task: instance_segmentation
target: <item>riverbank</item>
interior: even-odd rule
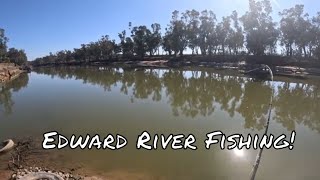
[[[123,170],[112,170],[105,172],[90,168],[88,164],[84,163],[79,163],[76,159],[66,160],[67,153],[62,150],[43,150],[41,144],[41,140],[37,138],[26,137],[24,138],[13,139],[16,145],[14,149],[4,154],[0,154],[0,161],[5,163],[0,163],[0,180],[19,180],[42,179],[47,179],[43,177],[52,177],[57,180],[107,180],[113,180],[130,179],[134,180],[149,179],[153,179],[152,176],[147,173],[140,173]]]
[[[55,63],[33,64],[33,66],[96,66],[108,66],[130,68],[137,68],[141,67],[150,68],[170,68],[193,67],[204,67],[222,70],[227,69],[235,70],[241,73],[246,73],[256,68],[260,68],[262,64],[270,66],[273,71],[275,76],[285,76],[297,78],[306,78],[309,76],[320,76],[320,61],[313,59],[302,58],[298,59],[293,57],[273,56],[256,56],[240,55],[236,56],[226,55],[227,56],[218,55],[209,57],[192,55],[185,55],[187,56],[179,57],[159,56],[140,58],[135,57],[131,58],[116,58],[103,61],[75,61]],[[262,73],[258,71],[254,73]]]
[[[100,180],[107,179],[102,177],[94,176],[90,176],[83,171],[84,166],[79,164],[69,163],[65,163],[64,162],[65,166],[61,166],[56,164],[56,162],[52,162],[53,157],[57,158],[57,153],[53,152],[47,153],[41,148],[39,140],[31,140],[31,138],[27,138],[19,140],[14,139],[15,147],[11,150],[5,153],[0,154],[0,160],[3,162],[8,162],[5,164],[1,164],[0,169],[0,179],[7,180],[22,180],[50,178],[62,180]],[[94,173],[88,173],[91,175]]]
[[[16,66],[15,64],[11,63],[0,63],[0,83],[4,83],[12,80],[16,78],[22,73],[27,73],[29,70],[27,68],[20,66]]]

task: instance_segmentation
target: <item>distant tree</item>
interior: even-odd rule
[[[165,31],[166,29],[165,35],[162,39],[162,47],[164,51],[168,52],[169,56],[173,55],[172,54],[173,48],[173,42],[172,33],[170,28],[166,28]]]
[[[190,11],[188,9],[184,14],[183,12],[183,16],[186,22],[186,37],[188,42],[188,46],[191,50],[193,55],[196,52],[194,51],[198,52],[199,42],[199,31],[200,21],[199,19],[200,13],[194,9]]]
[[[56,62],[57,58],[57,56],[51,52],[50,51],[49,56],[45,56],[46,60],[45,62],[53,63]]]
[[[206,55],[207,53],[212,54],[213,49],[218,45],[217,42],[217,35],[215,31],[216,15],[211,11],[209,11],[205,10],[201,12],[201,16],[199,18],[201,23],[199,29],[199,37],[198,41],[201,52],[202,55]]]
[[[0,29],[0,62],[5,60],[6,59],[7,47],[8,38],[5,35],[5,30],[1,28]]]
[[[61,63],[65,62],[66,58],[66,55],[64,50],[60,50],[62,51],[58,51],[56,54],[56,62]]]
[[[87,49],[90,61],[100,61],[102,56],[102,53],[100,47],[99,42],[91,42],[87,45]]]
[[[255,1],[257,0],[249,0],[249,11],[244,14],[241,18],[244,27],[244,31],[246,35],[246,45],[248,52],[257,55],[262,55],[266,54],[266,51],[272,52],[276,47],[277,40],[279,33],[276,27],[276,23],[273,21],[271,16],[272,10],[271,4],[269,0]]]
[[[126,36],[126,32],[125,30],[118,34],[119,37],[121,42],[120,43],[121,51],[124,57],[130,57],[134,55],[134,44],[131,38]]]
[[[308,56],[309,53],[307,53],[307,47],[312,47],[309,44],[311,43],[313,39],[312,34],[312,26],[311,22],[308,18],[309,15],[306,13],[304,13],[304,5],[296,5],[295,7],[288,9],[286,9],[278,14],[282,17],[280,21],[281,39],[281,44],[285,47],[287,56],[292,56],[295,49],[298,54],[302,54],[301,50],[302,51],[304,52],[304,56]],[[311,49],[309,48],[310,53]]]
[[[23,50],[19,50],[14,48],[10,48],[7,53],[7,56],[10,62],[13,63],[17,64],[18,65],[22,65],[26,63],[27,62],[27,58],[26,54]]]
[[[312,18],[312,36],[313,38],[312,43],[313,47],[312,52],[313,55],[320,60],[320,12],[318,12],[316,16]]]
[[[115,40],[112,40],[113,46],[114,46],[113,51],[113,55],[117,57],[118,57],[118,55],[121,51],[121,44],[117,44]]]
[[[140,26],[138,27],[133,27],[132,31],[132,37],[134,45],[134,52],[139,56],[143,58],[148,50],[148,41],[150,41],[151,37],[151,33],[149,29],[145,26]]]
[[[225,17],[224,16],[222,22],[218,23],[217,27],[216,28],[216,33],[218,44],[221,48],[223,56],[224,54],[225,56],[225,48],[227,44],[227,41],[230,35],[231,31],[231,20],[229,16]]]
[[[150,57],[151,56],[158,50],[159,53],[159,49],[161,41],[161,28],[160,24],[156,23],[155,23],[151,25],[152,31],[153,32],[149,31],[151,30],[147,31],[147,49],[149,53]]]
[[[110,40],[108,35],[104,35],[106,36],[102,36],[102,38],[98,41],[98,45],[100,50],[100,55],[101,55],[100,59],[104,60],[111,59],[115,53],[114,51],[115,47],[115,42],[112,40]]]
[[[66,62],[70,62],[74,60],[73,57],[73,53],[72,55],[73,52],[69,50],[65,50],[65,60]]]
[[[239,51],[239,50],[243,48],[244,40],[243,30],[239,23],[238,13],[235,11],[234,10],[232,14],[230,17],[233,22],[233,27],[230,29],[229,34],[227,41],[227,43],[229,48],[230,54],[232,50],[233,52],[233,53],[237,55]]]
[[[85,51],[82,50],[82,48],[74,48],[73,53],[73,57],[76,61],[80,61],[83,60],[84,62],[85,58]]]
[[[169,27],[171,32],[172,32],[171,36],[172,44],[172,49],[176,56],[179,52],[179,55],[183,55],[183,52],[186,48],[188,44],[187,38],[187,34],[185,21],[183,21],[183,17],[180,18],[179,15],[179,10],[178,12],[177,10],[172,13],[172,18],[170,22],[170,26]]]

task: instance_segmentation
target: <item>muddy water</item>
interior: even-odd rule
[[[30,137],[43,140],[43,133],[50,131],[57,131],[65,136],[76,135],[98,134],[102,137],[112,134],[120,134],[127,138],[128,143],[126,147],[118,151],[106,150],[77,150],[64,149],[54,153],[45,162],[61,166],[71,166],[80,163],[83,170],[117,179],[248,179],[257,153],[257,150],[220,150],[218,145],[213,145],[210,150],[205,149],[206,133],[219,130],[228,135],[235,133],[248,134],[263,134],[269,102],[273,87],[275,91],[271,123],[269,132],[277,136],[283,134],[290,135],[294,129],[297,134],[293,150],[286,149],[280,150],[269,149],[264,152],[257,176],[258,179],[320,179],[320,175],[318,165],[320,161],[318,154],[320,150],[320,84],[318,79],[302,80],[280,79],[273,83],[257,81],[249,78],[236,76],[210,70],[200,70],[122,69],[108,68],[101,70],[94,68],[43,68],[17,79],[1,88],[0,95],[0,140],[13,137],[17,138]],[[153,136],[157,134],[182,134],[186,135],[193,134],[196,138],[197,150],[175,150],[158,148],[157,150],[136,150],[137,137],[144,131],[148,131]]]

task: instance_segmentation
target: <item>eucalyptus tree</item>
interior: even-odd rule
[[[298,38],[296,42],[296,44],[298,47],[298,51],[301,56],[302,53],[304,57],[308,57],[312,55],[311,54],[313,47],[313,40],[314,40],[312,24],[310,19],[309,18],[304,21],[301,21],[301,26],[300,33],[301,33]]]
[[[52,62],[52,63],[56,61],[57,58],[56,54],[55,54],[51,52],[50,51],[49,55],[44,57],[46,60],[43,61],[48,62]]]
[[[50,51],[49,55],[45,56],[41,58],[37,58],[34,62],[36,62],[36,64],[41,64],[45,63],[43,64],[49,63],[53,63],[57,62],[57,55],[51,52]]]
[[[159,49],[161,41],[161,28],[160,24],[156,23],[155,23],[151,25],[152,31],[152,33],[149,29],[147,32],[147,49],[149,53],[150,57],[151,56],[158,50],[158,55],[159,53]]]
[[[177,56],[178,52],[180,56],[183,55],[183,52],[186,48],[188,44],[186,32],[186,24],[183,18],[179,16],[179,10],[178,12],[177,10],[172,13],[172,19],[170,22],[170,23],[169,27],[172,34],[171,36],[172,44],[172,49]]]
[[[199,18],[201,23],[199,29],[199,40],[198,38],[199,45],[201,52],[202,55],[206,55],[209,50],[210,55],[211,53],[213,48],[217,46],[217,37],[215,31],[216,15],[211,11],[206,10],[202,11],[200,16]]]
[[[222,54],[225,55],[225,48],[227,44],[227,41],[231,32],[231,19],[228,15],[227,17],[223,17],[221,22],[217,24],[216,31],[217,40],[221,50],[222,50]]]
[[[166,28],[165,30],[166,30],[164,37],[162,39],[161,46],[162,44],[162,49],[167,52],[168,52],[168,55],[171,56],[173,51],[173,43],[172,32],[170,28]]]
[[[91,43],[87,44],[88,55],[89,57],[89,61],[97,61],[101,60],[101,51],[99,47],[99,42],[89,42]]]
[[[58,51],[56,54],[56,62],[61,63],[69,62],[73,60],[73,55],[71,51],[69,50],[61,50],[63,51]]]
[[[85,62],[89,61],[89,50],[88,46],[90,46],[86,44],[82,44],[81,43],[80,48],[74,48],[72,55],[73,55],[73,59],[76,61],[85,61]]]
[[[113,48],[113,54],[117,59],[120,52],[121,54],[121,44],[116,43],[115,39],[114,41],[113,39],[112,42],[114,47]]]
[[[196,52],[198,52],[199,42],[199,28],[200,22],[199,18],[200,14],[199,12],[193,9],[192,11],[188,10],[184,13],[183,14],[186,24],[186,37],[188,41],[188,46],[191,50],[193,55]]]
[[[130,57],[134,55],[134,44],[132,39],[130,38],[132,37],[128,37],[126,36],[126,32],[125,30],[118,34],[119,37],[121,42],[120,43],[122,54],[125,57]]]
[[[310,20],[309,19],[309,15],[306,13],[304,13],[304,5],[296,5],[296,6],[289,9],[286,9],[278,14],[282,17],[280,21],[281,38],[281,42],[285,47],[287,56],[292,56],[294,53],[294,49],[299,54],[303,54],[301,52],[303,49],[304,55],[305,56],[307,56],[307,47],[310,47],[310,43],[311,43],[313,38],[312,35],[312,25]]]
[[[6,59],[7,45],[8,39],[5,35],[5,30],[1,28],[0,29],[0,62],[5,60]]]
[[[86,57],[85,44],[83,44],[82,43],[81,48],[74,48],[73,53],[73,58],[77,61],[82,61],[80,60],[85,61],[86,59]]]
[[[10,48],[7,53],[7,56],[10,62],[13,63],[17,64],[18,65],[22,65],[26,63],[27,61],[27,56],[25,52],[23,51],[25,50],[19,50],[14,48]]]
[[[238,15],[239,14],[235,11],[233,11],[231,16],[230,17],[233,23],[233,27],[230,28],[229,35],[227,40],[227,44],[230,52],[230,54],[232,50],[233,52],[233,53],[237,55],[239,51],[239,50],[243,48],[244,40],[243,30],[241,26],[240,25]]]
[[[56,54],[56,58],[55,62],[57,63],[61,63],[65,61],[65,54],[64,50],[60,50],[62,51],[58,51]]]
[[[318,12],[317,15],[312,18],[312,25],[313,39],[312,43],[314,48],[312,51],[313,55],[320,60],[320,12]]]
[[[104,35],[106,36],[102,36],[100,40],[96,43],[98,43],[98,46],[100,50],[101,59],[104,60],[111,59],[114,54],[115,42],[112,40],[110,40],[108,35]]]
[[[134,52],[139,56],[143,58],[148,50],[148,43],[147,45],[148,40],[151,35],[151,33],[149,29],[145,26],[141,26],[137,27],[133,27],[132,32],[132,37],[134,45]]]
[[[65,50],[65,61],[68,62],[73,61],[74,60],[73,56],[73,52],[69,50]]]
[[[269,0],[263,0],[259,1],[253,0],[249,0],[249,9],[240,19],[243,23],[246,40],[246,47],[249,53],[256,55],[262,55],[266,54],[267,50],[270,52],[274,51],[276,47],[277,40],[279,33],[276,28],[276,24],[273,20],[271,16],[272,10],[271,4]]]

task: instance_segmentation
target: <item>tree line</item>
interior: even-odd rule
[[[5,30],[1,28],[0,29],[0,62],[14,63],[18,65],[22,65],[26,63],[27,61],[27,56],[24,50],[13,48],[8,48],[7,44],[9,40],[5,35]]]
[[[174,11],[170,22],[162,33],[160,24],[155,23],[148,27],[144,25],[138,26],[133,26],[129,21],[129,29],[118,33],[119,41],[113,40],[107,35],[95,42],[91,42],[73,50],[65,50],[55,53],[51,53],[47,56],[36,59],[35,64],[50,63],[58,63],[78,61],[104,61],[135,57],[142,58],[146,56],[160,55],[160,51],[165,53],[170,56],[183,56],[187,49],[194,55],[210,56],[215,55],[280,55],[292,57],[293,56],[320,59],[320,11],[312,18],[304,9],[304,5],[296,5],[293,7],[279,12],[280,22],[275,22],[271,15],[273,11],[270,0],[249,0],[249,9],[242,17],[234,10],[230,15],[223,17],[220,22],[213,11],[205,10],[200,12],[195,10],[188,10],[184,12]],[[281,52],[278,52],[279,48],[281,48]]]

